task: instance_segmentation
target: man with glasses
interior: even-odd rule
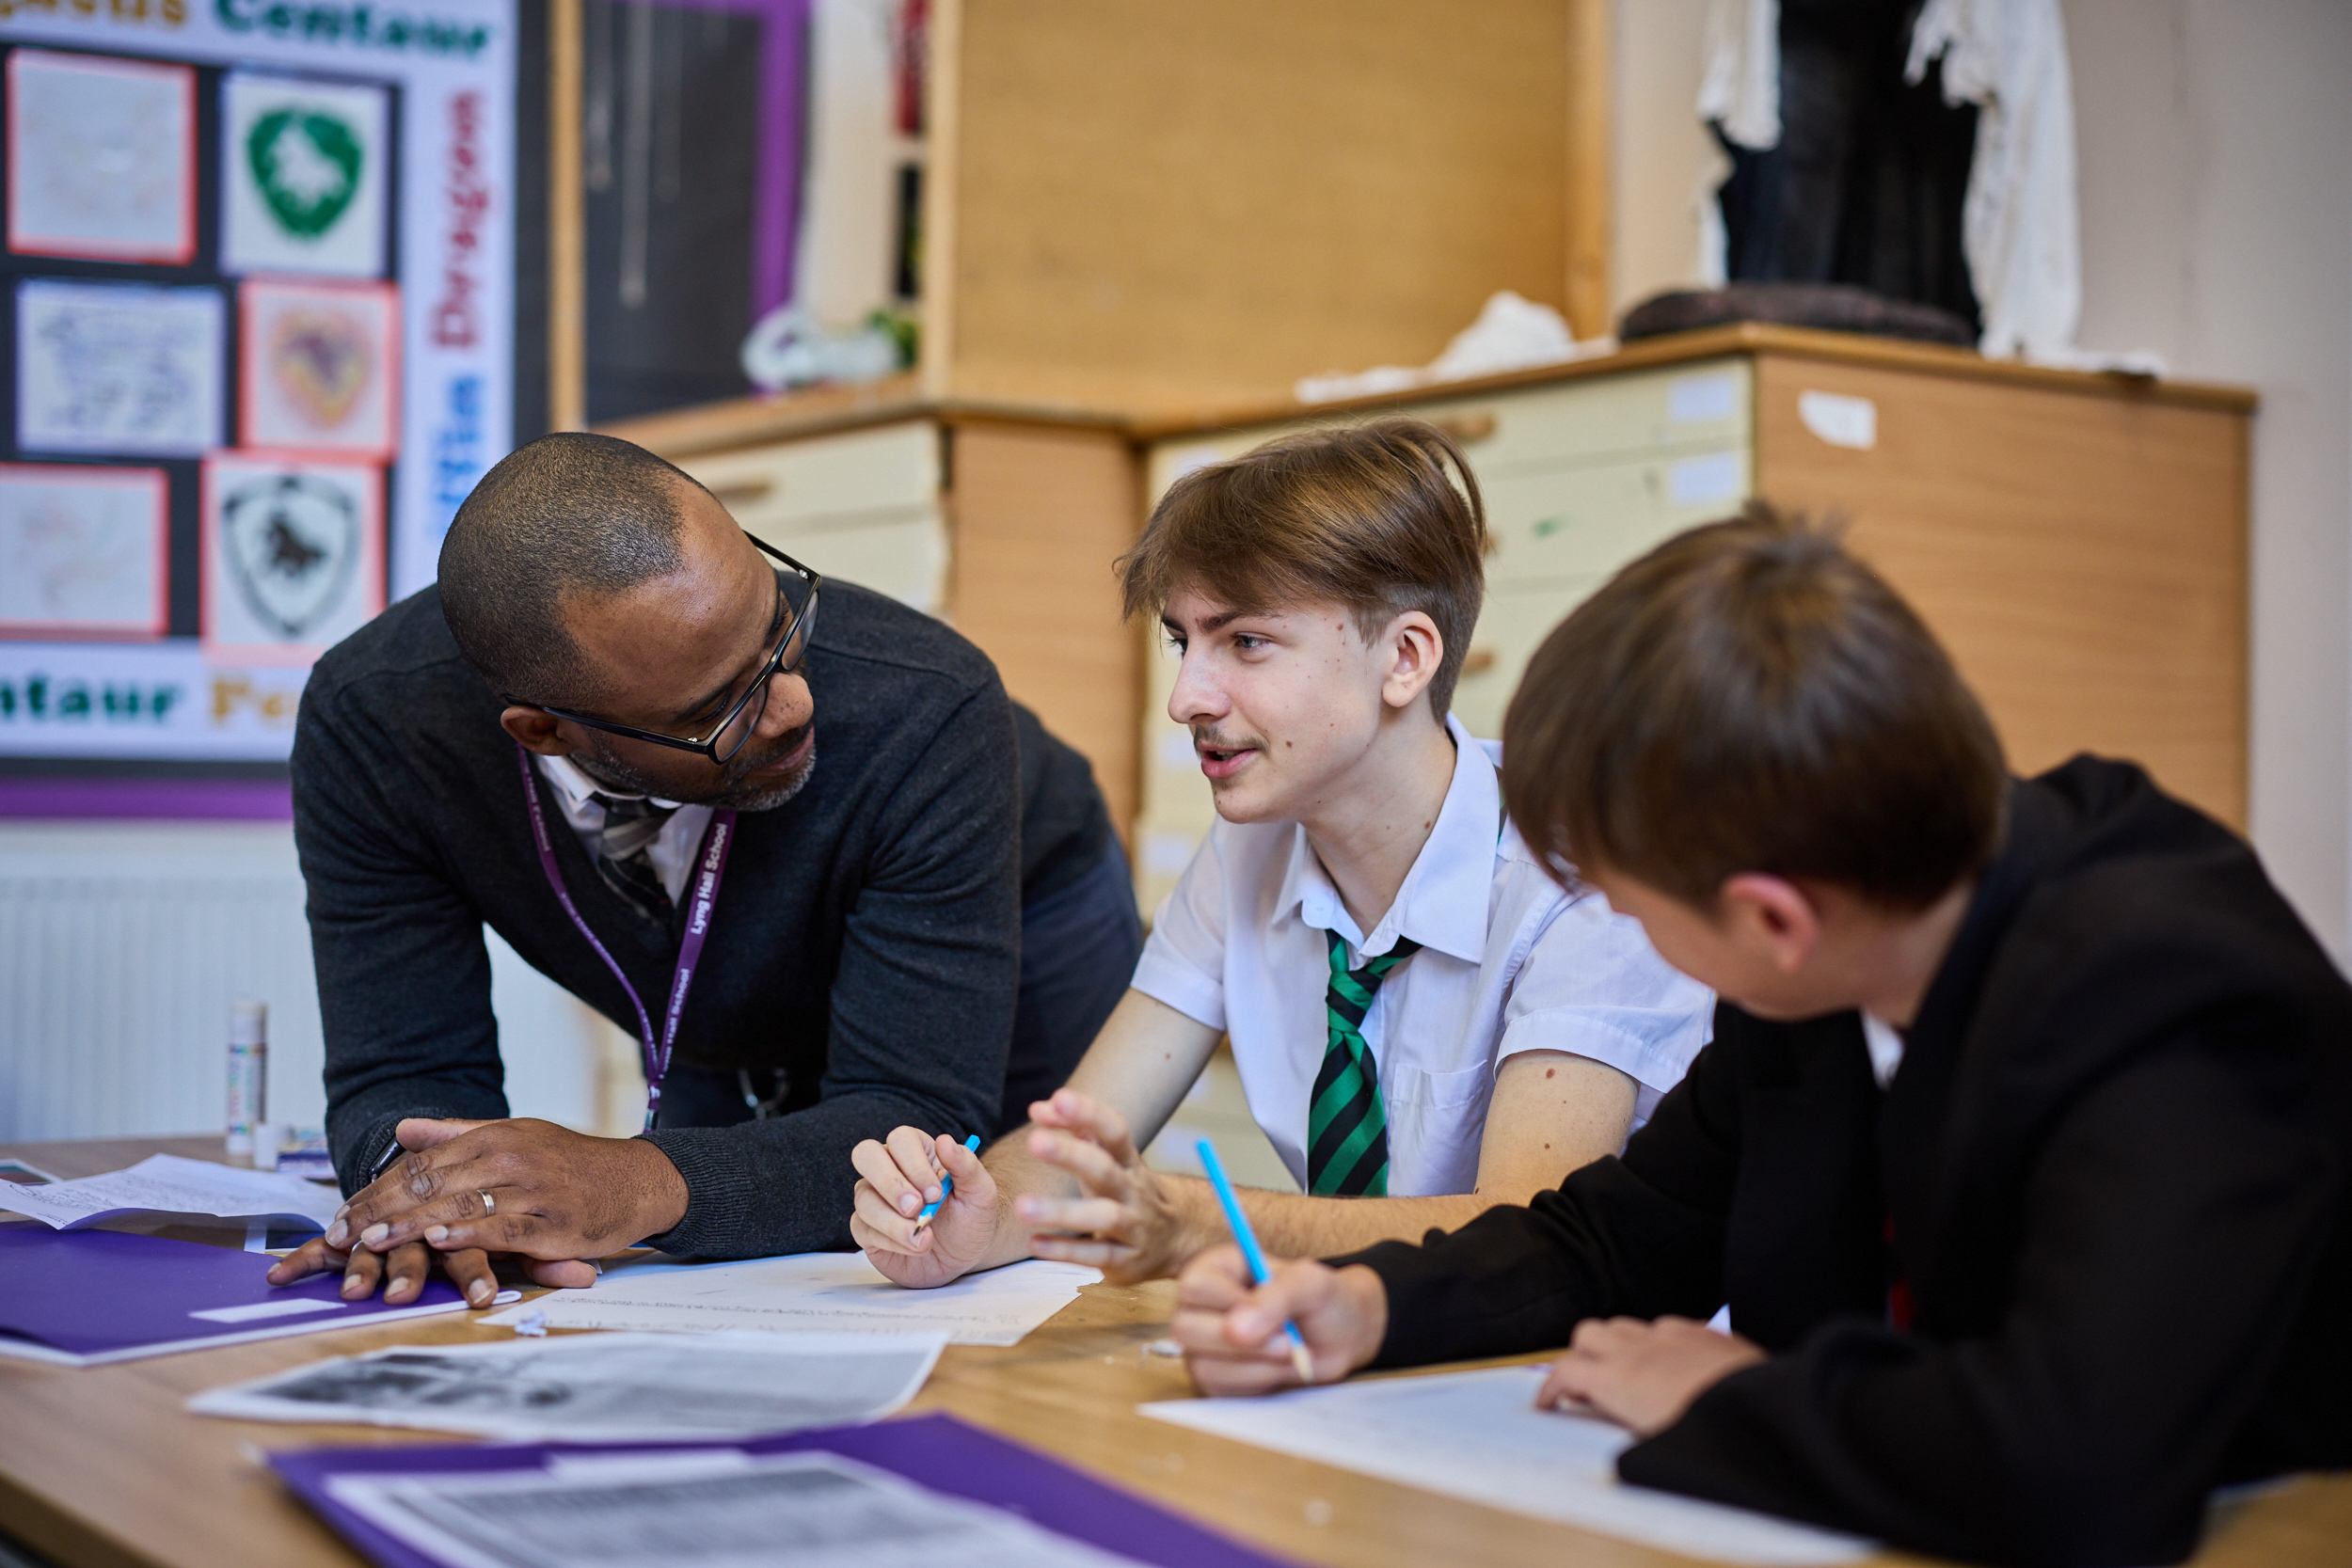
[[[329,1231],[272,1271],[277,1282],[340,1268],[345,1295],[412,1300],[437,1260],[476,1307],[495,1295],[492,1258],[509,1254],[542,1284],[587,1284],[591,1259],[645,1239],[681,1255],[750,1256],[844,1245],[850,1147],[907,1121],[993,1133],[1058,1085],[1125,989],[1141,940],[1122,858],[1086,762],[1008,701],[988,659],[940,622],[815,571],[739,530],[709,493],[650,453],[609,437],[559,434],[525,446],[487,474],[453,522],[435,587],[397,606],[323,658],[304,693],[292,773],[326,1037],[329,1136],[349,1202]],[[649,1086],[644,1136],[603,1139],[506,1115],[484,925],[536,968],[639,1038]]]

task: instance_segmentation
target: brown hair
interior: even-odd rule
[[[1697,909],[1712,910],[1724,879],[1746,870],[1838,884],[1891,910],[1922,909],[1988,863],[2000,833],[2007,773],[1994,728],[1932,635],[1888,584],[1843,547],[1837,532],[1752,501],[1740,516],[1682,532],[1622,570],[1549,634],[1532,659],[1504,718],[1503,791],[1520,833],[1565,876],[1577,860],[1639,879]]]
[[[1175,482],[1156,506],[1135,547],[1119,562],[1126,615],[1160,609],[1178,589],[1192,584],[1231,608],[1259,611],[1283,602],[1334,602],[1348,608],[1367,639],[1401,612],[1423,610],[1436,625],[1443,645],[1438,668],[1427,689],[1434,714],[1444,720],[1482,604],[1486,528],[1478,485],[1454,442],[1421,420],[1391,418],[1354,426],[1318,430],[1269,442],[1237,458],[1197,470]]]

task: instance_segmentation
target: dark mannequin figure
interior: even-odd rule
[[[1776,147],[1757,152],[1723,140],[1735,170],[1719,193],[1726,234],[1726,272],[1732,281],[1848,282],[1894,299],[1937,306],[1979,326],[1979,310],[1962,249],[1962,214],[1976,130],[1977,108],[1944,103],[1939,64],[1915,87],[1902,81],[1906,54],[1920,7],[1917,0],[1782,0],[1779,29],[1781,139]]]

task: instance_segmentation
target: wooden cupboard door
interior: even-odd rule
[[[966,420],[951,428],[950,497],[955,549],[948,619],[995,661],[1009,694],[1031,707],[1052,733],[1088,756],[1122,842],[1131,843],[1137,808],[1141,671],[1136,637],[1122,620],[1115,562],[1132,544],[1138,528],[1139,483],[1135,451],[1123,435],[1107,431]]]
[[[941,490],[943,474],[938,426],[928,420],[896,425],[684,458],[677,465],[708,488],[744,529],[826,575],[882,593],[930,615],[946,609],[951,543]]]
[[[2123,388],[2050,389],[1765,354],[1757,369],[1757,492],[1781,504],[1851,518],[1851,542],[1921,611],[1989,709],[2015,771],[2031,774],[2085,750],[2143,763],[2163,785],[2242,831],[2247,806],[2247,420],[2235,412],[2163,404]]]

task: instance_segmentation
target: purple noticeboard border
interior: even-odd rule
[[[538,1470],[550,1455],[732,1448],[755,1454],[823,1449],[896,1473],[939,1492],[1010,1511],[1043,1528],[1160,1568],[1290,1568],[1290,1561],[1238,1544],[1042,1455],[941,1413],[904,1419],[723,1444],[499,1445],[310,1449],[271,1453],[268,1462],[296,1495],[379,1568],[444,1568],[443,1564],[384,1533],[329,1497],[326,1484],[337,1475]]]
[[[0,819],[145,819],[286,821],[292,816],[290,784],[282,780],[152,778],[73,778],[39,776],[0,778]]]

